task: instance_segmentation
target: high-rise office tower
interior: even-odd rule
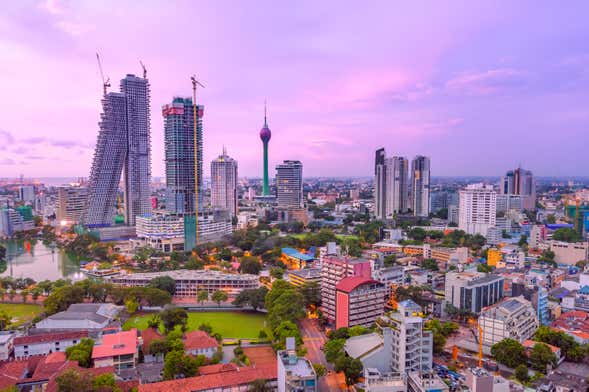
[[[260,138],[263,143],[263,193],[262,191],[263,196],[269,196],[270,192],[269,191],[268,164],[268,145],[271,138],[271,132],[268,126],[267,121],[267,111],[265,105],[264,125],[260,132]]]
[[[285,160],[283,163],[276,166],[276,177],[277,197],[278,207],[284,207],[301,208],[303,205],[303,192],[302,171],[303,167],[301,161]]]
[[[31,185],[26,185],[28,186],[20,186],[19,189],[19,198],[22,202],[27,203],[31,203],[34,201],[35,197],[35,187]]]
[[[459,206],[458,210],[459,216],[459,220],[458,224],[459,228],[469,234],[480,234],[486,237],[488,229],[496,225],[496,193],[491,185],[475,184],[471,184],[459,192]]]
[[[211,207],[224,209],[228,210],[231,216],[236,216],[238,211],[237,190],[238,166],[237,161],[227,155],[225,147],[222,154],[211,162]]]
[[[197,171],[195,177],[194,106],[191,98],[174,97],[172,103],[162,106],[162,112],[164,119],[164,124],[166,179],[166,210],[176,214],[195,214],[195,195],[196,191],[195,178],[197,178],[198,189],[202,190],[203,170],[202,166],[203,148],[202,140],[203,126],[202,120],[204,111],[204,106],[197,106],[196,126],[197,134]],[[199,209],[202,210],[202,192],[199,192]]]
[[[536,196],[536,183],[532,172],[518,167],[517,169],[508,171],[505,176],[502,177],[499,185],[501,194],[510,194],[522,196],[522,209],[531,210],[535,208]]]
[[[430,212],[430,159],[427,157],[418,155],[411,161],[411,173],[410,194],[411,208],[415,216],[428,217]]]
[[[69,186],[65,187],[59,187],[57,200],[56,217],[59,223],[63,222],[67,224],[78,223],[80,220],[87,202],[88,196],[88,191],[86,187],[78,187]]]
[[[386,177],[385,154],[385,148],[380,148],[375,152],[374,193],[374,203],[375,205],[374,210],[375,216],[379,219],[386,219]]]
[[[402,157],[385,158],[386,174],[386,211],[388,217],[392,217],[397,213],[405,213],[408,209],[408,160]]]
[[[134,225],[136,216],[151,212],[150,193],[149,185],[151,176],[150,157],[150,92],[148,79],[127,75],[120,83],[120,93],[113,92],[105,94],[102,100],[103,110],[99,124],[100,128],[88,185],[88,202],[81,221],[88,226],[107,226],[113,223],[117,192],[122,172],[124,183],[125,224]]]

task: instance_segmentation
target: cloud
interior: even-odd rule
[[[9,158],[2,158],[4,159],[0,159],[0,165],[15,165],[16,163],[13,159]]]
[[[64,13],[64,10],[57,0],[47,0],[40,4],[40,8],[44,10],[53,15],[59,15]]]
[[[31,138],[22,139],[20,142],[29,145],[42,145],[62,148],[66,149],[70,149],[78,147],[87,149],[93,147],[84,143],[71,140],[54,140],[43,137],[33,137]]]
[[[464,93],[472,95],[484,95],[524,86],[528,80],[529,74],[525,72],[508,68],[501,68],[480,72],[465,72],[449,80],[445,84],[446,88],[451,91]]]

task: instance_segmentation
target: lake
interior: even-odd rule
[[[64,251],[57,248],[53,249],[39,240],[25,241],[12,241],[0,241],[0,243],[6,247],[7,258],[6,271],[1,272],[0,276],[10,276],[14,278],[31,278],[36,281],[49,280],[55,280],[63,278],[68,278],[74,280],[84,279],[85,275],[79,270],[79,263],[77,259],[68,255]]]

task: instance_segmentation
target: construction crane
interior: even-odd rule
[[[478,367],[481,368],[482,368],[483,362],[483,330],[480,325],[480,324],[477,323],[477,325],[479,336],[479,343],[478,362]]]
[[[147,71],[145,65],[141,62],[143,61],[139,60],[141,66],[143,70],[143,78],[146,79],[147,73]]]
[[[198,85],[205,89],[205,86],[201,82],[197,80],[194,74],[191,78],[193,93],[193,101],[194,143],[194,163],[195,185],[195,234],[196,246],[200,245],[199,244],[198,224],[199,206],[199,191],[198,180],[199,182],[198,173],[198,143],[197,120],[197,114],[196,93]]]
[[[96,56],[102,81],[103,83],[103,93],[105,96],[107,92],[107,88],[111,86],[110,81],[110,80],[108,77],[105,79],[102,66],[100,57],[98,53],[96,53]]]

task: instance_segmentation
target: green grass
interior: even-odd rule
[[[6,312],[11,318],[13,326],[17,326],[29,321],[41,313],[43,309],[42,306],[33,304],[12,304],[0,303],[0,311]]]
[[[261,329],[265,329],[268,334],[265,325],[265,315],[260,313],[250,312],[237,312],[222,311],[218,312],[188,312],[188,331],[197,330],[198,326],[205,322],[211,325],[214,332],[219,333],[224,338],[257,338]],[[132,317],[124,324],[123,329],[127,330],[134,327],[140,330],[147,329],[147,321],[154,315],[152,314],[140,314],[140,315]]]

